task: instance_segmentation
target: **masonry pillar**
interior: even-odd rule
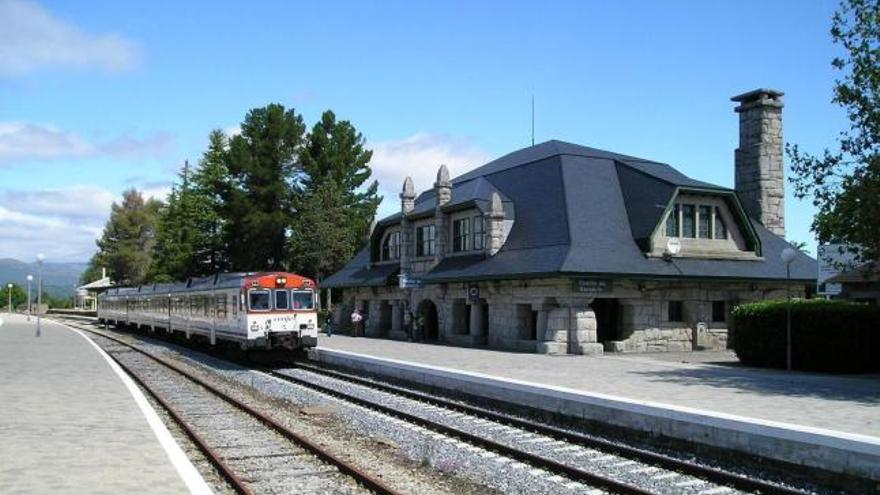
[[[402,332],[402,310],[400,301],[394,299],[391,303],[391,333],[398,333]]]
[[[739,146],[735,151],[735,190],[747,214],[760,222],[770,231],[781,236],[785,236],[784,205],[784,165],[783,161],[782,92],[769,89],[759,89],[730,98],[740,104],[734,109],[739,115]]]
[[[597,323],[594,311],[588,304],[584,307],[575,307],[571,309],[571,315],[569,339],[569,351],[573,354],[603,354],[604,348],[602,344],[597,342]]]
[[[491,256],[497,253],[501,248],[504,242],[503,231],[503,225],[505,218],[505,214],[500,196],[495,192],[493,192],[490,201],[490,211],[485,214],[486,236],[487,238],[485,247],[487,254]]]
[[[438,262],[442,260],[448,249],[448,239],[447,216],[442,210],[443,206],[447,204],[451,199],[452,195],[452,187],[448,169],[445,165],[441,165],[437,175],[437,179],[434,186],[436,196],[435,215],[435,260]]]
[[[568,354],[569,331],[570,321],[568,308],[558,307],[546,311],[547,319],[546,328],[542,334],[539,328],[536,352],[543,354]]]

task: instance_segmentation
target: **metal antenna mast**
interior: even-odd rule
[[[534,140],[535,135],[534,131],[535,119],[535,117],[534,94],[532,94],[531,101],[531,145],[534,146],[535,142],[535,138]]]

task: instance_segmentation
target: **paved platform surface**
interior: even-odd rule
[[[880,375],[840,376],[747,368],[738,366],[735,356],[728,352],[712,352],[612,355],[598,357],[576,356],[554,356],[505,352],[334,335],[331,339],[321,334],[318,341],[320,347],[479,373],[529,382],[664,404],[870,436],[880,438]]]
[[[0,490],[4,493],[79,493],[102,494],[141,493],[172,494],[210,491],[184,456],[184,464],[174,464],[130,391],[99,351],[80,335],[57,324],[43,320],[41,337],[35,338],[35,321],[27,322],[23,315],[0,314],[0,400]],[[183,478],[189,474],[188,484]]]

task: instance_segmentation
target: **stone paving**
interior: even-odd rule
[[[747,368],[740,366],[731,352],[695,352],[590,356],[552,356],[413,343],[336,335],[329,339],[322,334],[318,339],[321,347],[478,373],[632,399],[851,433],[880,437],[880,375],[832,375]]]
[[[189,493],[187,487],[168,457],[130,393],[102,356],[82,337],[60,325],[43,320],[41,337],[36,338],[34,321],[28,323],[23,315],[0,314],[0,399],[0,491],[7,494],[27,493],[154,494]]]

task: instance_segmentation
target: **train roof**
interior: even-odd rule
[[[286,272],[232,272],[228,273],[219,273],[214,275],[202,277],[193,277],[184,282],[147,284],[134,287],[115,287],[104,292],[107,296],[118,296],[142,294],[162,294],[198,290],[207,290],[229,288],[238,288],[243,286],[247,277],[263,276],[278,273],[288,273]]]

